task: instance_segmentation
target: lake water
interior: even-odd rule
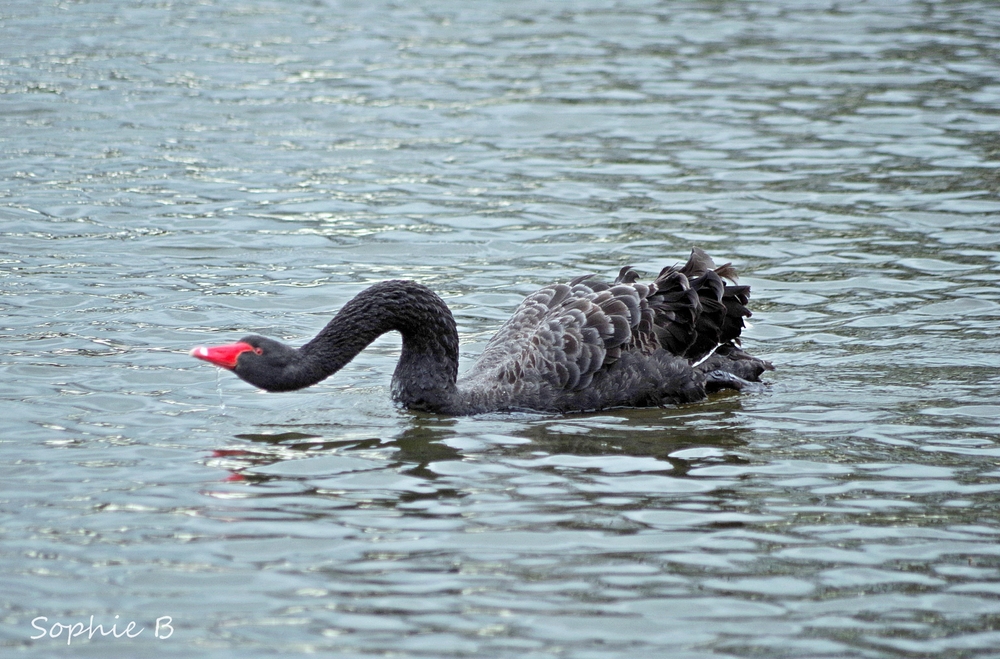
[[[14,657],[168,657],[299,656],[442,658],[998,657],[1000,627],[1000,6],[988,1],[623,1],[388,2],[7,0],[0,8],[0,538],[0,654]],[[683,259],[694,244],[737,266],[753,290],[754,325],[744,344],[778,366],[761,390],[675,408],[568,415],[499,414],[457,419],[410,413],[392,406],[388,388],[400,341],[387,335],[329,381],[298,394],[265,394],[186,355],[195,344],[230,342],[251,331],[298,343],[310,338],[348,298],[374,281],[412,277],[440,292],[456,312],[467,365],[521,298],[541,285],[592,271],[611,277],[625,263],[650,273]],[[119,635],[71,636],[61,625],[88,624]]]

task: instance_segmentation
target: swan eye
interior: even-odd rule
[[[259,347],[257,347],[253,349],[253,352],[258,355],[262,355],[263,353],[263,349]]]

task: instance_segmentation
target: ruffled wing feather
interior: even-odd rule
[[[495,381],[498,388],[510,390],[514,399],[530,388],[539,390],[531,395],[544,397],[543,389],[553,394],[586,390],[603,370],[607,370],[627,352],[652,357],[662,350],[694,366],[710,357],[721,346],[737,346],[744,317],[748,317],[749,287],[735,285],[736,273],[730,263],[717,268],[705,251],[695,248],[685,265],[665,268],[651,284],[639,283],[639,274],[630,267],[623,267],[612,285],[586,275],[565,284],[550,285],[528,296],[487,345],[478,361],[465,378],[489,377]],[[723,279],[729,279],[734,285],[726,285]]]

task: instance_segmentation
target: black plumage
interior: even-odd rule
[[[528,296],[486,346],[474,366],[458,378],[458,335],[453,316],[439,296],[417,282],[396,280],[376,284],[349,301],[315,338],[297,350],[260,336],[247,336],[235,345],[194,349],[192,355],[231,369],[242,379],[267,390],[282,391],[310,386],[339,370],[378,336],[392,330],[403,334],[402,353],[391,383],[393,399],[410,408],[450,414],[465,414],[504,410],[578,411],[625,406],[645,406],[694,401],[721,387],[739,389],[773,367],[767,362],[753,357],[739,347],[739,337],[748,311],[749,287],[736,285],[736,273],[730,263],[717,268],[705,251],[695,248],[685,265],[664,268],[652,283],[642,284],[636,271],[625,266],[611,285],[587,275],[565,283],[551,284]]]

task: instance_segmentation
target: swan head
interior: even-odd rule
[[[269,391],[288,391],[308,386],[316,381],[304,375],[299,351],[275,340],[255,335],[250,335],[233,344],[214,346],[198,346],[190,351],[190,355],[231,371],[248,383]]]

